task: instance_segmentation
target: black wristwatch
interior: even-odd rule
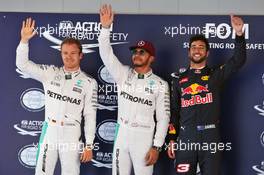
[[[158,150],[156,151],[160,152],[162,151],[162,147],[152,146],[152,148]]]

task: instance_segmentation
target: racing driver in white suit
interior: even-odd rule
[[[40,81],[43,85],[45,93],[45,120],[40,138],[35,175],[53,175],[56,163],[59,157],[61,165],[61,175],[80,175],[80,162],[89,162],[92,158],[92,146],[95,135],[96,121],[97,89],[97,84],[95,80],[80,69],[80,62],[83,56],[82,51],[82,46],[78,40],[71,38],[65,39],[61,45],[61,54],[64,66],[62,67],[56,67],[53,65],[42,65],[36,64],[28,59],[29,53],[29,49],[28,42],[36,33],[34,29],[35,21],[30,18],[23,22],[21,33],[21,40],[17,48],[16,63],[17,67],[24,73],[28,74],[30,77]],[[82,145],[80,141],[81,133],[81,125],[82,115],[84,118],[84,130],[86,142],[85,146]]]
[[[110,42],[110,27],[113,22],[113,13],[110,5],[103,5],[100,10],[100,20],[102,27],[99,37],[99,50],[101,58],[109,72],[117,83],[118,93],[118,121],[114,146],[113,157],[113,164],[112,175],[130,175],[132,164],[133,166],[135,175],[152,175],[153,171],[153,166],[156,162],[158,158],[159,152],[165,140],[170,114],[168,83],[152,73],[151,64],[154,60],[155,54],[155,49],[151,42],[142,40],[130,47],[132,55],[133,68],[123,65],[114,54]],[[154,116],[157,118],[155,123]]]

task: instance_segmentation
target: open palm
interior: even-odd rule
[[[21,35],[21,39],[23,42],[27,42],[37,33],[34,29],[35,25],[35,21],[30,18],[27,18],[25,22],[24,20],[22,24]]]
[[[105,28],[109,28],[110,26],[113,22],[114,15],[112,9],[111,5],[107,5],[105,4],[101,6],[100,11],[100,21],[103,27]]]
[[[244,23],[242,19],[243,18],[241,18],[237,16],[231,15],[231,24],[236,33],[236,34],[241,35],[242,35],[243,32],[242,31]]]

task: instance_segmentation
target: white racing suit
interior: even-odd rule
[[[111,46],[109,36],[111,30],[102,28],[99,38],[99,49],[100,55],[106,67],[116,82],[118,91],[118,122],[113,154],[113,164],[112,175],[130,175],[132,164],[134,169],[135,175],[152,175],[153,170],[153,166],[146,166],[145,157],[150,148],[153,146],[161,147],[164,143],[166,135],[170,114],[169,92],[168,87],[168,83],[156,75],[151,71],[145,74],[139,74],[133,69],[127,66],[122,65],[114,54]],[[154,120],[154,114],[156,117],[156,123]]]
[[[84,119],[84,129],[86,144],[92,144],[95,136],[96,120],[97,90],[97,82],[92,78],[80,70],[73,72],[66,72],[63,67],[58,68],[52,65],[39,65],[34,63],[28,59],[28,55],[29,49],[28,44],[20,43],[17,49],[16,64],[19,69],[23,72],[30,75],[30,77],[40,81],[43,85],[45,93],[45,120],[40,138],[35,175],[53,175],[54,169],[59,156],[61,167],[61,175],[79,175],[80,171],[80,151],[82,151],[83,145],[80,141],[81,133],[81,128],[80,126],[83,115]]]

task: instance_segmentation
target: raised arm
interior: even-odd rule
[[[100,21],[102,25],[102,28],[98,39],[99,45],[99,52],[102,60],[108,70],[118,84],[122,83],[122,77],[127,74],[129,68],[121,63],[115,55],[114,56],[113,50],[110,43],[110,27],[113,22],[114,16],[112,9],[110,5],[103,5],[100,9]]]
[[[234,29],[236,34],[235,43],[235,47],[233,56],[227,61],[224,65],[220,66],[216,72],[217,80],[219,80],[221,83],[228,78],[234,73],[236,72],[245,64],[247,56],[246,51],[246,43],[243,32],[243,27],[244,23],[242,19],[242,18],[232,15],[230,16],[232,28]]]
[[[37,33],[34,28],[35,26],[35,21],[30,18],[27,18],[26,20],[22,22],[21,35],[21,39],[16,51],[16,66],[23,72],[29,74],[30,77],[42,82],[44,80],[45,76],[45,72],[47,72],[49,68],[49,66],[45,65],[39,65],[29,60],[29,40],[34,37]]]

